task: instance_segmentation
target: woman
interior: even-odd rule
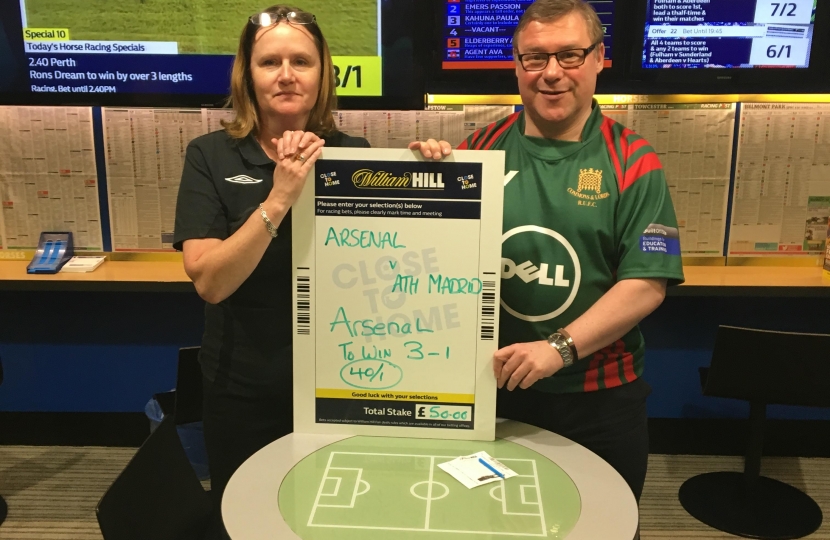
[[[244,28],[232,71],[230,99],[237,117],[222,130],[194,139],[187,150],[177,206],[174,246],[183,251],[184,269],[205,301],[205,330],[200,355],[204,384],[204,428],[216,507],[233,472],[251,455],[270,442],[292,431],[292,392],[291,227],[290,210],[324,145],[339,147],[369,147],[366,139],[350,137],[337,131],[331,116],[335,101],[335,76],[327,43],[312,14],[293,7],[277,5],[251,17]]]
[[[313,14],[289,6],[277,5],[251,17],[244,28],[232,71],[230,101],[237,115],[223,130],[197,138],[188,146],[177,205],[174,246],[183,251],[184,268],[205,301],[205,329],[200,356],[204,386],[204,428],[216,507],[233,472],[253,453],[292,430],[292,328],[291,209],[324,145],[335,147],[369,147],[368,141],[337,132],[331,113],[336,101],[334,70],[328,46]],[[429,158],[450,150],[448,143],[438,151],[416,142],[410,146]]]

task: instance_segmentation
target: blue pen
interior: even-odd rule
[[[499,471],[491,465],[484,460],[483,458],[479,458],[479,462],[491,471],[501,478],[504,478],[504,475]]]

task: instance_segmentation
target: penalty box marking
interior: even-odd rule
[[[369,483],[362,479],[363,468],[357,468],[329,467],[329,470],[353,471],[357,471],[357,474],[351,500],[349,504],[319,504],[320,507],[339,508],[354,508],[355,502],[357,497],[368,492],[371,487]],[[324,497],[338,496],[342,478],[342,477],[331,476],[323,479],[323,483],[332,479],[336,480],[335,491],[333,494],[323,493],[320,495]],[[361,485],[365,485],[365,489],[361,491],[357,491]]]

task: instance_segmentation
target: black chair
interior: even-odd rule
[[[8,507],[5,501],[1,495],[0,498],[0,525],[4,522],[7,516]],[[3,381],[3,376],[2,361],[0,361],[0,385]]]
[[[826,383],[830,380],[830,335],[779,332],[719,326],[709,372],[702,373],[703,395],[740,399],[750,401],[749,438],[743,472],[717,472],[698,475],[686,481],[679,490],[679,501],[691,515],[709,526],[734,535],[759,539],[794,539],[809,535],[820,527],[823,514],[815,501],[806,494],[792,486],[760,475],[764,423],[767,404],[776,404],[829,407],[830,398]]]
[[[167,415],[144,443],[122,472],[109,488],[96,507],[96,514],[104,540],[202,540],[212,509],[211,499],[197,478],[187,458],[178,436],[174,415]]]

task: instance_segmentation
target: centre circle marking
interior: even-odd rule
[[[439,500],[445,497],[449,494],[449,488],[444,484],[440,482],[432,481],[422,481],[411,486],[410,493],[415,497],[419,499],[426,500]],[[444,493],[440,496],[436,497],[426,497],[419,495],[416,491],[417,488],[422,485],[429,485],[430,483],[435,485],[440,486],[444,489]]]

